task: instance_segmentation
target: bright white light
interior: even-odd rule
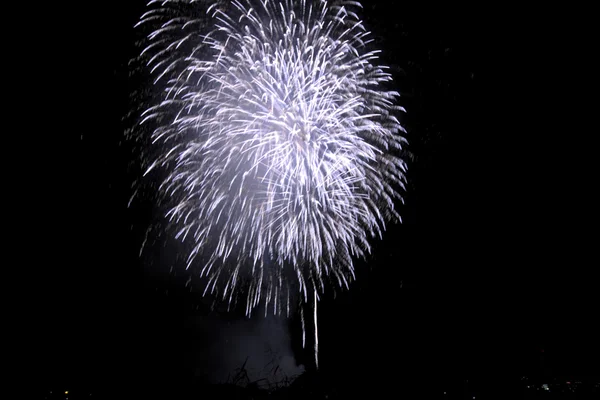
[[[371,252],[370,239],[381,237],[388,222],[401,221],[393,203],[401,200],[407,165],[400,155],[406,143],[396,111],[405,111],[395,103],[399,93],[385,89],[392,76],[376,63],[378,52],[366,45],[372,40],[355,11],[362,7],[357,1],[291,0],[244,0],[216,2],[206,11],[201,0],[152,0],[138,25],[149,26],[149,36],[141,57],[153,75],[156,95],[142,115],[134,141],[147,144],[144,151],[145,174],[163,173],[158,179],[160,200],[177,239],[189,241],[190,247],[185,256],[188,267],[198,265],[200,276],[206,279],[205,290],[232,304],[245,302],[247,315],[260,304],[277,314],[290,312],[290,303],[298,293],[308,303],[323,293],[328,282],[346,289],[355,277],[354,260]]]
[[[353,2],[340,6],[325,1],[249,0],[230,2],[236,6],[213,7],[203,20],[194,20],[195,0],[150,1],[155,8],[145,14],[139,24],[157,26],[144,53],[150,57],[149,66],[157,74],[156,84],[164,95],[144,112],[142,126],[151,126],[145,133],[152,144],[147,150],[147,171],[164,170],[161,194],[178,239],[189,239],[192,246],[186,257],[188,266],[203,255],[201,276],[208,278],[206,290],[233,304],[245,283],[247,314],[261,302],[277,313],[287,310],[288,300],[294,289],[311,302],[307,292],[323,292],[327,277],[342,288],[355,278],[353,260],[370,252],[369,239],[381,236],[388,220],[401,220],[393,205],[403,187],[406,163],[397,155],[407,141],[400,135],[404,130],[395,115],[397,92],[384,90],[385,84],[393,79],[384,66],[374,64],[378,53],[365,47],[370,35],[352,10],[359,3]],[[186,3],[190,15],[179,14]],[[207,24],[206,32],[197,28]]]

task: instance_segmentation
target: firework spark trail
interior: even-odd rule
[[[199,264],[201,276],[207,279],[206,290],[232,304],[245,294],[247,315],[261,303],[278,314],[284,311],[289,315],[291,298],[298,293],[305,304],[313,303],[316,332],[316,305],[327,279],[344,288],[354,279],[353,259],[370,251],[369,239],[381,235],[387,221],[400,219],[393,202],[401,199],[406,163],[398,156],[405,142],[402,128],[394,113],[402,108],[394,105],[399,93],[383,89],[383,84],[392,80],[385,67],[372,64],[377,58],[377,51],[369,50],[369,34],[354,11],[362,7],[357,1],[253,0],[221,1],[207,7],[203,1],[152,0],[138,25],[150,30],[141,56],[153,77],[154,86],[161,90],[157,100],[142,114],[140,134],[147,134],[151,149],[146,154],[146,174],[158,169],[164,173],[159,190],[168,209],[166,216],[176,229],[176,238],[192,243],[186,266]]]

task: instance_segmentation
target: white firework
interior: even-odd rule
[[[144,112],[141,120],[152,144],[147,170],[163,170],[160,192],[168,208],[167,218],[176,228],[177,238],[191,242],[187,265],[197,265],[206,281],[206,290],[231,303],[244,295],[247,315],[260,303],[277,313],[288,312],[294,295],[314,306],[316,327],[316,304],[328,281],[345,288],[354,277],[353,258],[362,257],[370,250],[369,240],[382,234],[388,221],[400,220],[393,203],[400,199],[407,165],[399,155],[405,142],[402,127],[395,115],[398,93],[383,88],[392,78],[383,66],[376,65],[378,51],[369,49],[370,36],[354,11],[362,7],[355,1],[289,0],[250,0],[222,1],[207,7],[203,1],[153,0],[138,25],[150,28],[142,55],[160,93],[156,102]]]

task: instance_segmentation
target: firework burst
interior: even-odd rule
[[[313,306],[316,329],[316,304],[328,281],[345,288],[354,277],[353,258],[362,257],[370,250],[369,240],[382,235],[386,222],[400,220],[393,203],[401,198],[406,164],[399,155],[405,142],[402,128],[394,113],[402,108],[394,104],[398,93],[383,88],[392,79],[383,66],[376,65],[377,51],[369,49],[369,35],[356,13],[361,4],[353,1],[291,0],[251,0],[221,1],[208,6],[202,1],[154,0],[137,25],[149,30],[141,56],[159,93],[143,113],[137,134],[144,135],[150,144],[145,154],[146,174],[161,171],[160,193],[168,221],[175,227],[176,237],[190,243],[187,266],[196,265],[206,282],[206,290],[233,305],[242,297],[248,314],[261,303],[277,314],[290,311],[290,305],[296,297]]]

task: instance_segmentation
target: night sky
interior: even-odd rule
[[[401,5],[385,1],[369,1],[364,10],[365,21],[382,51],[383,64],[390,65],[407,114],[402,118],[414,156],[410,166],[406,205],[400,208],[405,223],[390,227],[367,261],[358,262],[358,278],[349,291],[324,299],[320,306],[320,344],[322,369],[336,379],[367,387],[473,379],[494,382],[524,376],[587,376],[600,374],[596,304],[598,300],[592,237],[577,199],[580,180],[569,155],[568,130],[572,126],[555,108],[552,85],[560,86],[565,77],[547,66],[562,61],[551,52],[551,24],[530,25],[535,14],[523,10],[514,14],[488,6],[480,9]],[[37,114],[44,127],[37,167],[34,195],[27,198],[35,229],[22,236],[21,268],[29,271],[24,296],[29,380],[41,388],[70,385],[103,392],[120,389],[122,393],[190,385],[196,372],[217,365],[221,358],[209,349],[219,341],[219,328],[228,334],[252,332],[254,322],[242,323],[239,315],[210,310],[199,291],[185,286],[189,276],[181,267],[169,268],[173,246],[167,246],[153,265],[147,265],[137,256],[143,233],[153,214],[149,209],[127,210],[132,180],[130,147],[124,142],[124,121],[135,82],[129,78],[128,60],[135,55],[133,26],[145,6],[143,1],[128,1],[121,4],[100,3],[49,9],[38,58],[51,66],[43,73],[51,88],[43,93],[43,110]],[[299,351],[298,323],[293,319],[290,343],[300,361],[308,355]]]

